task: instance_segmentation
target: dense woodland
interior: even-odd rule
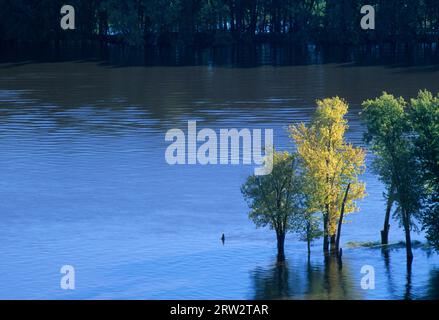
[[[436,44],[439,34],[439,0],[253,0],[67,0],[0,0],[0,42],[10,45],[17,42],[38,43],[57,43],[65,41],[98,41],[102,43],[121,43],[137,47],[174,45],[191,46],[202,48],[232,45],[238,43],[253,43],[262,42],[303,45],[307,44],[330,45],[368,45],[385,44],[409,46],[415,43]],[[60,27],[60,9],[65,3],[74,6],[76,13],[76,30],[65,32]],[[359,9],[366,4],[373,5],[376,10],[376,29],[364,31],[360,27],[361,14]]]

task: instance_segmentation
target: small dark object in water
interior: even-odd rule
[[[223,232],[221,239],[221,240],[224,246],[225,240],[225,236]]]

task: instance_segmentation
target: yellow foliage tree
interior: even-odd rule
[[[365,153],[363,149],[346,142],[344,137],[348,126],[345,116],[348,110],[347,102],[337,97],[317,101],[317,107],[316,112],[311,122],[308,126],[302,123],[288,127],[296,145],[298,153],[303,163],[305,179],[309,181],[306,192],[310,200],[311,210],[322,213],[323,217],[324,237],[323,247],[325,252],[329,251],[329,243],[331,243],[331,249],[338,253],[342,222],[345,215],[358,210],[355,201],[365,196],[365,183],[359,180],[359,175],[365,171]]]

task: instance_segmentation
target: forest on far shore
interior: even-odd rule
[[[414,44],[433,45],[437,43],[439,32],[439,0],[370,0],[366,2],[358,0],[128,0],[124,1],[114,0],[0,0],[0,45],[7,46],[23,43],[59,45],[60,42],[77,41],[95,41],[102,44],[117,43],[137,47],[157,46],[162,47],[179,45],[200,48],[218,47],[239,44],[267,43],[305,45],[310,44],[334,46],[353,45],[384,45],[409,47]],[[60,27],[60,9],[65,4],[72,5],[75,9],[76,30],[63,31]],[[362,5],[373,5],[376,11],[376,30],[363,30],[360,26]]]

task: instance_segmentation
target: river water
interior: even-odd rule
[[[358,115],[362,101],[386,91],[407,97],[414,96],[420,88],[439,92],[439,69],[427,66],[415,67],[360,66],[337,64],[235,68],[207,66],[169,67],[117,67],[90,62],[61,62],[57,63],[38,63],[0,64],[0,298],[52,299],[178,299],[404,299],[439,298],[439,256],[421,246],[416,246],[412,273],[408,273],[405,264],[405,249],[396,247],[384,253],[378,248],[351,247],[348,242],[378,242],[384,215],[383,186],[368,168],[363,177],[367,184],[367,197],[359,203],[360,212],[350,215],[343,231],[342,244],[344,251],[342,269],[333,261],[325,261],[321,251],[321,241],[316,241],[309,260],[305,244],[289,234],[286,241],[286,264],[276,265],[275,235],[272,230],[258,229],[247,218],[248,210],[239,188],[253,169],[250,165],[222,166],[170,166],[165,162],[166,131],[173,128],[186,129],[188,120],[196,120],[199,128],[273,128],[276,148],[292,151],[293,147],[286,131],[287,125],[301,121],[308,121],[315,108],[314,99],[339,95],[350,103],[348,140],[361,146],[363,129]],[[75,269],[75,290],[62,290],[60,267],[71,264]],[[375,268],[375,290],[361,289],[361,269],[365,264]],[[404,238],[397,221],[392,221],[390,241],[396,243]],[[423,233],[414,234],[413,239],[425,242]],[[223,232],[226,238],[224,245],[219,239]]]

